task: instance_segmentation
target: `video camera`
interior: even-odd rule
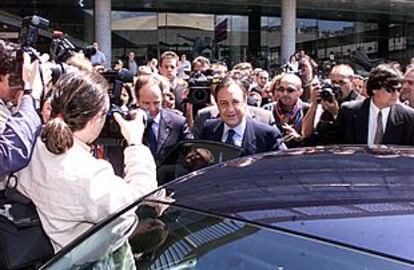
[[[188,98],[190,103],[194,105],[203,105],[210,102],[211,88],[211,84],[212,86],[214,78],[212,75],[212,70],[208,70],[204,72],[199,71],[192,74],[188,80],[189,88],[189,93]]]
[[[210,102],[211,93],[212,89],[212,85],[220,83],[220,78],[213,76],[213,70],[209,69],[203,72],[202,71],[194,72],[190,77],[188,81],[189,87],[188,101],[193,105],[193,116],[195,116],[199,110],[207,106]]]
[[[96,49],[91,46],[89,46],[82,48],[76,46],[66,38],[63,32],[57,31],[53,32],[52,40],[49,51],[51,59],[55,61],[56,65],[51,67],[52,73],[52,82],[54,85],[61,75],[67,73],[69,69],[69,65],[66,64],[66,62],[72,55],[73,57],[74,52],[83,51],[84,55],[89,59],[90,59],[92,55],[96,54]]]
[[[50,54],[52,59],[58,63],[66,62],[73,54],[73,52],[83,51],[86,58],[90,59],[96,53],[96,49],[92,46],[88,46],[84,48],[77,47],[66,38],[65,37],[63,32],[58,31],[54,31],[52,41],[50,47]]]
[[[23,61],[23,53],[25,52],[29,54],[32,60],[38,57],[33,48],[31,48],[32,45],[37,43],[40,28],[46,31],[49,25],[49,20],[34,15],[23,18],[21,28],[18,39],[19,44],[15,44],[11,57],[12,58],[11,65],[12,63],[9,73],[10,88],[15,89],[24,89],[24,83],[22,79]]]
[[[23,53],[27,52],[30,56],[32,61],[39,58],[39,57],[35,50],[31,47],[37,43],[40,29],[47,31],[49,24],[49,20],[35,15],[23,18],[21,28],[19,35],[18,42],[12,56],[13,60],[13,64],[10,73],[10,86],[13,88],[18,88],[23,89],[22,71],[23,65]],[[66,63],[67,59],[72,56],[74,52],[82,50],[85,56],[89,58],[96,53],[96,49],[90,46],[83,48],[77,47],[71,43],[68,39],[65,38],[63,33],[58,31],[54,31],[49,51],[51,59],[55,61],[55,65],[50,66],[52,73],[52,83],[54,84],[62,74],[67,73],[70,68]],[[43,76],[41,72],[41,78],[43,81]]]
[[[320,95],[321,99],[332,103],[335,100],[333,99],[338,99],[341,93],[341,87],[335,84],[331,83],[331,81],[329,80],[323,80],[321,86]]]
[[[125,69],[118,71],[112,70],[106,71],[102,73],[103,76],[107,81],[110,86],[108,92],[110,99],[110,108],[103,128],[99,138],[109,138],[122,139],[122,137],[119,126],[114,120],[113,115],[116,112],[120,113],[124,119],[130,120],[128,112],[129,111],[125,111],[121,108],[122,104],[121,96],[124,83],[132,83],[134,77],[132,73]]]

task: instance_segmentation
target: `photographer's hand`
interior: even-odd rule
[[[319,81],[315,80],[312,83],[311,87],[310,100],[312,105],[315,105],[319,103],[321,99],[320,94],[320,90],[321,90],[320,86]]]
[[[302,137],[293,127],[286,123],[285,122],[282,126],[284,132],[283,133],[285,134],[283,138],[284,140],[284,142],[288,142],[292,140],[299,141],[303,138]]]
[[[321,104],[324,110],[326,110],[331,113],[334,117],[335,120],[337,116],[339,111],[339,106],[337,101],[334,97],[332,102],[331,102],[324,100],[321,101]]]
[[[39,60],[35,60],[32,64],[31,59],[31,58],[29,54],[25,52],[24,54],[23,52],[23,62],[22,75],[22,79],[24,83],[24,89],[31,89],[33,88],[36,77],[37,72],[39,68]]]
[[[133,119],[131,120],[126,120],[122,117],[120,113],[114,113],[114,117],[116,121],[120,126],[122,135],[128,143],[130,145],[138,145],[142,144],[142,140],[145,128],[144,123],[144,118],[145,112],[141,110],[136,110],[129,112]]]

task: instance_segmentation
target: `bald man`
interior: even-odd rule
[[[272,111],[277,127],[283,132],[284,140],[288,147],[299,146],[302,138],[301,136],[302,122],[304,116],[309,108],[309,104],[302,101],[300,98],[303,92],[302,83],[301,79],[297,76],[293,74],[284,74],[281,79],[279,86],[274,89],[274,96],[279,96],[278,101],[273,102],[264,106],[263,108]]]

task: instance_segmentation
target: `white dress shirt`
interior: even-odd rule
[[[371,99],[370,104],[369,114],[368,129],[368,134],[367,143],[368,145],[372,145],[374,144],[374,140],[377,128],[377,117],[380,110],[373,102]],[[385,135],[386,126],[390,110],[390,106],[381,110],[382,114],[382,120],[383,132]]]
[[[239,125],[233,128],[229,127],[228,125],[224,123],[224,128],[223,132],[222,139],[221,139],[223,143],[226,142],[228,136],[228,132],[231,128],[232,129],[236,132],[235,133],[233,136],[233,140],[235,145],[239,147],[241,147],[244,134],[246,127],[246,117],[244,117]]]
[[[154,134],[157,142],[158,142],[159,132],[159,127],[160,123],[161,113],[159,112],[153,120],[153,123],[151,127]]]

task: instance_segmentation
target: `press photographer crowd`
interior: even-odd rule
[[[35,16],[24,18],[18,44],[0,39],[0,188],[5,195],[35,205],[43,229],[56,253],[85,231],[122,207],[158,188],[156,168],[180,141],[193,139],[215,141],[241,148],[244,155],[308,146],[335,144],[351,144],[380,145],[385,144],[414,145],[414,65],[403,67],[397,62],[384,60],[377,63],[363,75],[356,74],[351,63],[339,63],[321,64],[303,51],[293,54],[288,63],[275,74],[246,62],[238,63],[230,69],[225,63],[199,56],[189,62],[186,56],[170,51],[163,52],[158,60],[153,58],[145,65],[138,65],[134,51],[128,52],[128,60],[117,59],[111,69],[104,68],[108,61],[96,42],[92,46],[81,48],[76,46],[60,32],[53,32],[49,52],[38,52],[35,47],[39,29],[48,29],[48,20]],[[127,224],[136,222],[135,213],[125,214]]]

